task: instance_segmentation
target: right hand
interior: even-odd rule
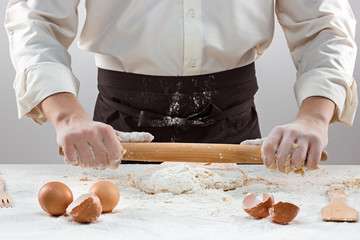
[[[103,123],[89,120],[75,122],[63,127],[57,128],[57,141],[60,147],[62,147],[65,157],[65,162],[71,165],[100,169],[110,168],[114,169],[118,167],[121,162],[122,158],[126,151],[122,147],[120,141],[125,142],[148,142],[152,141],[153,137],[150,133],[137,132],[129,133],[115,131],[111,126]]]
[[[43,100],[39,105],[40,109],[48,120],[52,122],[56,130],[57,136],[57,142],[64,152],[65,160],[68,164],[84,167],[89,167],[97,169],[113,168],[117,168],[120,164],[125,151],[121,146],[120,141],[124,142],[128,141],[149,142],[153,140],[153,136],[148,133],[125,133],[116,131],[109,125],[91,120],[74,95],[70,93],[62,92],[50,96]]]

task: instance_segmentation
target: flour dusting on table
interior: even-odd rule
[[[360,210],[360,166],[322,166],[319,170],[306,172],[304,177],[293,173],[285,174],[271,171],[262,165],[207,164],[171,163],[159,165],[135,164],[122,165],[116,170],[109,169],[100,171],[63,165],[0,165],[0,174],[6,185],[6,191],[14,200],[14,208],[0,208],[0,239],[46,239],[50,237],[54,239],[140,239],[174,240],[191,239],[265,239],[270,240],[289,239],[311,239],[315,240],[330,239],[358,239],[353,236],[360,236],[360,223],[344,223],[322,222],[320,213],[321,208],[329,204],[327,193],[330,184],[339,183],[346,187],[346,203],[351,207]],[[51,217],[42,210],[38,202],[38,191],[48,181],[61,181],[69,187],[75,197],[87,192],[91,186],[99,180],[109,180],[117,184],[120,192],[120,202],[112,213],[102,214],[96,223],[87,225],[78,224],[69,216]],[[156,172],[169,168],[180,170],[186,165],[191,168],[201,168],[200,172],[204,177],[212,173],[225,181],[244,179],[244,184],[226,192],[221,188],[199,189],[178,194],[170,192],[161,192],[154,194],[149,194],[134,187],[133,181],[137,176],[144,175],[150,177]],[[253,193],[260,197],[265,192],[272,193],[277,201],[290,202],[300,207],[299,215],[288,225],[279,225],[272,222],[271,218],[255,219],[246,214],[242,207],[242,202],[247,193]],[[80,181],[80,178],[87,178],[87,181]]]

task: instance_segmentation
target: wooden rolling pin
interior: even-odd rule
[[[133,161],[167,162],[192,162],[215,163],[253,163],[262,164],[261,155],[261,146],[233,144],[214,144],[192,143],[121,143],[126,152],[123,158],[124,160]],[[321,157],[321,161],[327,161],[327,155],[326,151],[323,151]],[[64,155],[61,148],[59,150],[60,155]]]

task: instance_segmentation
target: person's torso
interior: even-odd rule
[[[143,74],[169,76],[185,76],[212,73],[244,66],[252,62],[261,55],[271,42],[274,30],[274,0],[229,0],[225,1],[211,0],[202,1],[198,0],[156,0],[152,1],[116,0],[109,0],[105,2],[96,0],[86,0],[87,17],[79,41],[79,46],[83,49],[96,53],[96,66],[106,69]]]

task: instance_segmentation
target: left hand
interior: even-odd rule
[[[270,167],[277,168],[280,172],[284,172],[288,173],[292,170],[301,170],[304,166],[310,170],[316,169],[320,161],[322,151],[326,146],[328,142],[328,124],[324,124],[324,123],[311,118],[296,120],[292,123],[286,125],[275,127],[264,141],[262,148],[263,159],[265,166]]]
[[[262,158],[265,165],[271,169],[286,173],[290,172],[292,170],[301,170],[304,166],[310,170],[316,169],[320,161],[322,151],[326,146],[328,142],[328,133],[329,123],[334,111],[334,104],[329,99],[318,97],[311,97],[304,101],[298,115],[293,123],[275,127],[266,138],[261,141],[257,140],[258,143],[262,144]],[[241,143],[242,144],[254,144],[254,140],[248,140]]]

